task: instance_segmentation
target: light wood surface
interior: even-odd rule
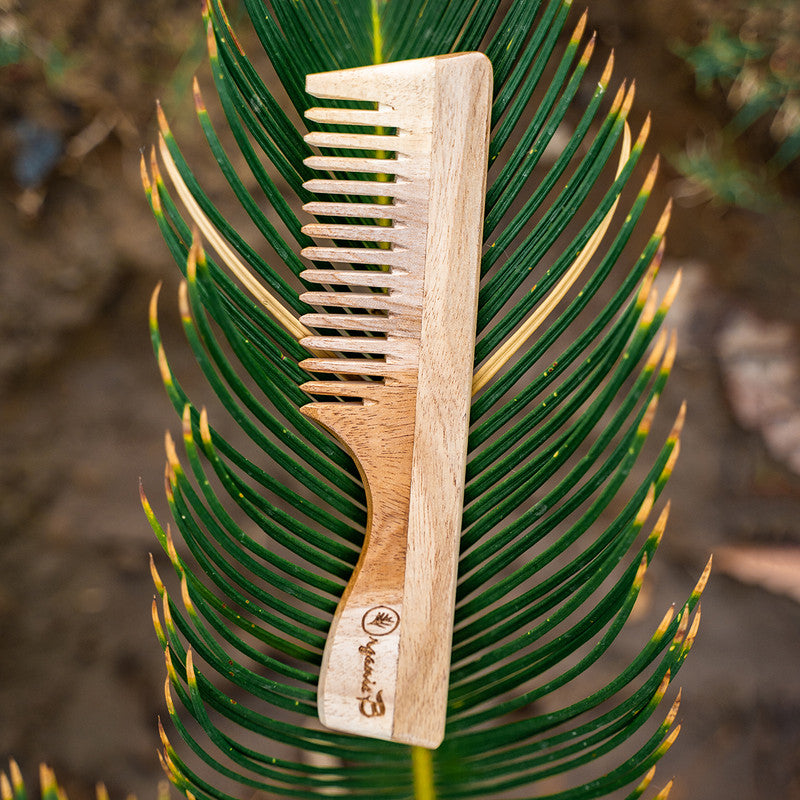
[[[492,84],[490,63],[482,53],[464,53],[307,76],[307,92],[319,98],[374,101],[377,110],[313,108],[306,115],[317,122],[371,126],[368,133],[313,132],[305,140],[318,147],[377,151],[373,156],[317,155],[306,160],[310,167],[332,173],[356,172],[368,175],[363,181],[323,177],[305,183],[310,190],[334,198],[307,203],[305,209],[316,216],[353,218],[353,224],[311,223],[303,228],[311,237],[355,243],[351,246],[306,247],[301,254],[313,261],[334,263],[332,270],[320,264],[302,274],[307,280],[338,289],[305,293],[301,297],[311,305],[338,310],[304,315],[301,323],[314,329],[341,329],[350,335],[313,335],[300,340],[309,350],[340,352],[347,357],[309,358],[301,366],[314,373],[334,373],[340,380],[311,381],[302,387],[308,394],[333,398],[304,405],[302,412],[331,431],[355,459],[365,484],[369,520],[361,556],[333,619],[324,654],[318,696],[319,716],[324,725],[338,730],[433,748],[443,739],[447,695],[470,404]],[[384,242],[380,248],[358,246],[360,242]],[[365,219],[384,220],[380,225],[363,225]]]

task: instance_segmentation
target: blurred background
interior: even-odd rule
[[[146,555],[156,544],[137,502],[140,476],[157,511],[163,472],[162,432],[177,425],[162,390],[147,336],[147,302],[156,282],[164,280],[162,328],[175,342],[170,357],[190,393],[196,384],[173,306],[178,274],[154,225],[141,188],[137,152],[155,140],[154,99],[160,97],[191,165],[210,160],[193,119],[189,87],[195,70],[207,77],[199,5],[190,0],[0,0],[0,763],[15,756],[32,782],[41,759],[53,766],[74,800],[89,796],[95,780],[104,780],[116,796],[154,797],[158,779],[156,716],[163,711],[163,661],[150,624],[151,586]],[[672,516],[631,635],[641,643],[669,603],[682,602],[712,551],[716,568],[704,600],[700,637],[679,682],[683,686],[682,735],[658,772],[660,784],[676,775],[673,800],[795,800],[800,797],[800,170],[800,9],[795,0],[589,0],[590,26],[597,29],[602,52],[615,47],[618,75],[636,77],[638,120],[653,111],[650,152],[664,155],[657,195],[676,199],[664,273],[683,269],[683,289],[669,319],[679,336],[679,355],[661,412],[670,419],[685,397],[690,410],[678,466],[670,485]]]

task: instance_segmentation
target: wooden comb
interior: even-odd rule
[[[308,157],[306,165],[332,173],[366,173],[372,180],[313,179],[303,185],[317,194],[356,196],[360,201],[315,201],[303,208],[318,217],[354,218],[350,224],[312,223],[302,229],[312,237],[351,242],[352,246],[307,247],[301,254],[315,261],[350,265],[341,269],[310,269],[301,274],[304,280],[343,290],[306,292],[300,298],[312,306],[343,309],[348,313],[314,313],[300,318],[309,327],[349,332],[301,339],[309,350],[347,354],[306,359],[301,366],[313,373],[335,373],[340,379],[305,383],[302,388],[311,395],[338,398],[304,405],[302,412],[328,429],[353,456],[361,473],[367,497],[368,521],[362,553],[334,616],[323,657],[318,696],[319,720],[332,729],[433,748],[441,743],[444,733],[470,404],[492,85],[491,63],[482,53],[465,53],[309,75],[305,90],[314,97],[376,103],[376,108],[311,108],[305,115],[318,123],[375,128],[379,132],[310,132],[304,140],[318,148],[367,151],[369,157],[330,155]]]

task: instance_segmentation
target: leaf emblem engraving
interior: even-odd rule
[[[377,606],[367,611],[362,618],[362,629],[371,636],[385,636],[395,631],[399,625],[400,617],[398,613],[391,608],[386,606]]]
[[[385,628],[393,622],[393,617],[385,612],[378,612],[372,620],[367,624],[376,625],[381,628]]]

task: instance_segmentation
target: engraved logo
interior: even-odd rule
[[[365,613],[362,618],[362,628],[369,638],[367,642],[358,647],[358,651],[363,660],[361,684],[361,692],[356,699],[359,703],[359,712],[366,717],[380,717],[387,713],[381,690],[377,688],[376,681],[372,678],[376,668],[376,647],[379,643],[379,638],[388,635],[397,629],[400,619],[397,612],[386,606],[376,606]]]
[[[371,609],[365,613],[362,619],[362,627],[365,632],[371,636],[384,636],[390,634],[398,627],[400,619],[399,614],[392,609],[386,606],[378,606]]]

